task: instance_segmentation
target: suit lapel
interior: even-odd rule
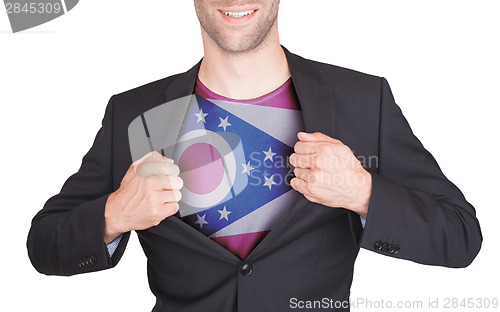
[[[286,55],[291,73],[294,86],[298,96],[304,119],[304,124],[306,132],[322,132],[333,137],[334,135],[335,123],[334,119],[335,115],[335,102],[331,88],[327,85],[321,82],[321,75],[311,67],[308,61],[294,54],[290,53],[287,49],[283,47]]]
[[[294,87],[298,96],[303,115],[305,132],[321,132],[334,137],[335,123],[335,104],[332,90],[329,86],[321,82],[321,75],[312,68],[307,60],[289,52],[286,48],[282,46],[286,56],[291,74]],[[289,211],[278,223],[273,229],[254,249],[247,258],[253,257],[269,246],[295,224],[306,212],[311,203],[301,194]],[[166,102],[185,96],[193,94],[196,80],[201,63],[201,59],[196,65],[186,72],[179,75],[169,84],[164,93]],[[181,220],[173,216],[164,220],[176,227],[184,228],[191,233],[192,243],[201,245],[208,248],[232,261],[239,260],[234,254],[186,224]]]
[[[174,77],[172,82],[168,85],[164,92],[165,98],[165,102],[169,102],[188,95],[194,94],[194,90],[197,76],[202,60],[201,60],[189,70]]]
[[[334,137],[334,103],[333,94],[330,88],[319,81],[320,77],[319,73],[313,71],[307,61],[300,57],[289,52],[283,45],[282,47],[286,55],[293,82],[303,114],[305,131],[308,132],[321,132]],[[301,194],[287,214],[278,222],[272,230],[255,248],[248,256],[247,259],[256,255],[273,244],[273,242],[278,239],[307,213],[312,203]]]

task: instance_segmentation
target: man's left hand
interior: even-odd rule
[[[371,192],[372,184],[371,174],[363,168],[360,162],[352,152],[350,148],[338,140],[319,132],[310,133],[298,132],[299,141],[294,145],[294,150],[289,159],[290,164],[295,167],[294,171],[295,177],[290,182],[293,188],[304,195],[308,200],[331,207],[342,207],[354,211],[366,219]]]

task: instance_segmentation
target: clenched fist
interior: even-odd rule
[[[320,132],[310,133],[298,132],[299,141],[294,145],[294,152],[290,157],[290,164],[295,167],[294,171],[295,177],[290,182],[293,188],[304,195],[308,200],[331,207],[342,207],[353,211],[366,218],[370,201],[372,184],[371,174],[363,168],[360,162],[345,144]]]
[[[105,223],[104,240],[107,245],[120,234],[133,230],[143,230],[158,225],[161,221],[177,212],[179,208],[178,202],[181,198],[180,188],[183,186],[183,182],[179,175],[180,171],[178,166],[174,164],[173,160],[165,157],[155,151],[147,154],[140,159],[132,163],[121,182],[119,189],[109,195],[105,208]]]

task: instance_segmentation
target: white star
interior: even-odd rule
[[[194,223],[200,225],[200,229],[202,228],[204,224],[209,224],[207,223],[209,222],[205,221],[206,214],[201,217],[197,214],[197,216],[198,220]]]
[[[270,176],[272,177],[266,178],[268,177],[264,177],[266,181],[263,185],[264,186],[268,186],[271,191],[271,186],[275,184],[277,184],[277,183],[273,181],[273,175]]]
[[[271,146],[268,151],[263,151],[263,152],[266,156],[264,160],[265,163],[265,160],[270,159],[273,163],[273,156],[277,154],[275,153],[273,153],[271,149]]]
[[[246,173],[247,173],[249,177],[251,173],[249,172],[254,169],[256,169],[250,166],[250,161],[245,165],[246,164],[241,164],[243,167],[244,168],[242,172],[241,173],[241,174]]]
[[[209,115],[207,113],[203,113],[202,109],[201,108],[199,113],[195,113],[195,115],[196,115],[198,119],[197,120],[197,124],[199,121],[203,121],[205,124],[205,116]]]
[[[228,117],[230,116],[228,116],[224,119],[223,120],[220,116],[219,118],[221,121],[221,123],[217,126],[219,127],[223,127],[224,129],[224,131],[226,131],[226,127],[230,125],[231,125],[228,121]]]
[[[218,210],[219,214],[220,212],[220,216],[219,220],[223,219],[223,218],[227,220],[228,222],[228,215],[232,212],[226,210],[226,206],[224,206],[223,210]]]

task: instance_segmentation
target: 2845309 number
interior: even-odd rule
[[[461,299],[457,298],[445,298],[444,303],[444,308],[450,308],[454,309],[461,308],[477,308],[475,309],[483,308],[487,309],[492,308],[496,309],[499,305],[498,298],[465,298]]]
[[[33,2],[35,3],[23,3],[25,4],[17,3],[5,3],[6,13],[11,14],[19,14],[23,13],[28,14],[57,14],[61,12],[62,8],[60,3],[39,3]]]

